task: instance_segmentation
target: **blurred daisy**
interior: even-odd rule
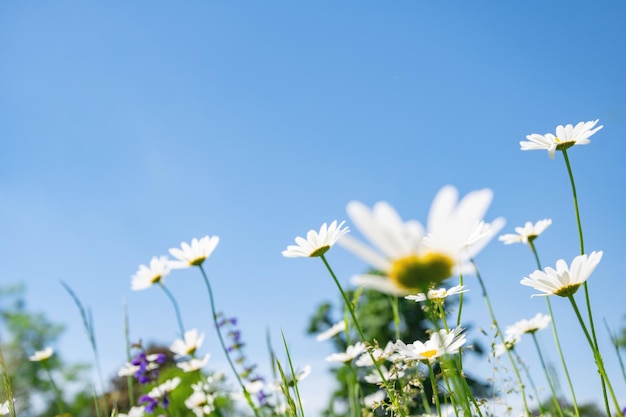
[[[356,366],[360,367],[373,366],[372,356],[376,362],[378,362],[389,359],[389,360],[393,360],[395,345],[393,342],[389,341],[384,349],[376,348],[371,351],[371,356],[368,354],[359,356],[355,363]]]
[[[133,406],[135,407],[131,407],[131,408],[127,414],[122,413],[118,413],[117,416],[120,417],[143,417],[145,413],[145,406]]]
[[[545,268],[544,271],[538,270],[534,272],[520,281],[522,285],[529,286],[544,293],[542,294],[534,294],[531,296],[540,296],[557,295],[563,297],[568,297],[576,293],[578,289],[589,277],[601,260],[603,253],[602,251],[594,251],[588,257],[586,254],[575,257],[569,268],[565,261],[561,259],[557,261],[556,270],[550,267]]]
[[[305,379],[311,372],[311,366],[306,364],[303,368],[296,370],[295,375],[295,382],[299,382]],[[286,384],[290,387],[294,385],[294,375],[288,372],[285,376],[285,380]],[[274,388],[277,390],[281,390],[282,381],[276,381],[274,384]]]
[[[404,376],[404,371],[400,370],[394,369],[390,372],[384,365],[380,365],[380,370],[384,376],[385,380],[395,380],[400,378]],[[364,381],[373,384],[379,384],[383,382],[383,381],[378,370],[374,370],[368,375],[364,376]]]
[[[349,236],[344,236],[338,241],[341,245],[366,261],[383,275],[369,274],[358,275],[352,278],[353,284],[372,288],[382,292],[400,296],[418,292],[424,293],[455,273],[472,271],[469,261],[487,244],[489,240],[503,225],[503,219],[498,219],[490,224],[480,224],[492,200],[492,192],[487,189],[471,192],[458,202],[458,191],[453,186],[446,186],[440,190],[433,201],[429,214],[426,233],[422,225],[416,221],[403,221],[394,209],[386,202],[379,202],[371,209],[358,202],[350,202],[347,207],[348,215],[364,237],[368,239],[377,251]]]
[[[170,346],[170,350],[178,357],[190,355],[193,355],[203,342],[204,338],[204,334],[199,334],[197,329],[192,329],[185,332],[182,340],[178,339]]]
[[[165,396],[176,388],[181,382],[181,377],[174,377],[153,388],[147,395],[154,399],[160,398]]]
[[[194,266],[200,266],[209,257],[216,247],[219,242],[219,236],[214,236],[212,237],[206,236],[198,240],[199,239],[193,238],[190,244],[183,242],[181,244],[181,248],[173,248],[169,249],[169,253],[178,260],[170,262],[171,268],[176,269],[186,268]]]
[[[134,376],[136,372],[140,370],[140,366],[129,363],[125,363],[119,370],[118,372],[118,376],[122,377],[127,376]]]
[[[340,333],[345,331],[346,327],[345,320],[341,320],[330,327],[330,328],[323,332],[318,334],[316,337],[316,341],[322,341],[327,340],[335,336]]]
[[[449,289],[441,288],[429,290],[425,295],[425,293],[421,293],[414,295],[409,295],[404,298],[417,302],[422,302],[427,300],[431,300],[436,302],[440,302],[449,296],[455,295],[469,291],[466,287],[461,285],[457,285]]]
[[[371,408],[376,405],[379,404],[383,401],[384,401],[387,396],[386,391],[381,389],[377,391],[372,394],[363,397],[363,402],[366,407]]]
[[[349,232],[349,227],[343,227],[344,221],[339,224],[335,220],[328,227],[326,223],[321,226],[319,233],[314,230],[310,230],[307,234],[306,239],[299,236],[295,238],[296,245],[289,245],[286,250],[282,251],[282,255],[286,257],[318,257],[324,255],[336,242],[341,236]]]
[[[150,262],[150,266],[140,265],[138,271],[132,276],[131,285],[131,290],[142,290],[148,288],[154,284],[163,282],[165,276],[167,276],[170,272],[170,262],[164,255],[159,257],[153,257]]]
[[[4,415],[9,414],[10,410],[9,406],[9,402],[8,400],[4,401],[6,402],[0,403],[0,415]]]
[[[208,362],[210,358],[210,354],[207,353],[203,358],[191,358],[190,360],[176,363],[176,366],[181,369],[185,372],[190,372],[198,370],[203,368]]]
[[[449,332],[444,329],[438,331],[432,334],[429,340],[425,342],[416,341],[411,344],[407,345],[401,340],[396,342],[396,349],[403,360],[416,360],[433,363],[440,357],[447,354],[456,354],[459,350],[466,342],[465,334],[461,334],[463,330],[461,327]]]
[[[29,357],[29,360],[35,362],[40,362],[48,360],[52,355],[53,353],[53,348],[51,347],[47,347],[47,348],[41,351],[36,351],[33,355]]]
[[[356,344],[347,346],[346,351],[344,352],[334,353],[326,357],[326,361],[333,362],[348,362],[352,360],[367,350],[363,342],[357,342]]]
[[[556,127],[556,135],[549,133],[544,135],[536,134],[527,135],[526,138],[530,141],[520,141],[521,150],[547,150],[550,158],[554,159],[555,150],[565,150],[575,145],[584,145],[590,143],[589,137],[604,127],[602,126],[595,127],[599,119],[594,121],[580,122],[575,126],[568,124],[566,126],[560,125]]]
[[[528,320],[527,319],[523,319],[517,322],[512,325],[506,327],[505,332],[506,336],[505,340],[515,340],[521,338],[521,336],[527,333],[534,333],[547,327],[551,320],[550,316],[545,315],[541,313],[537,313],[534,317]]]
[[[515,230],[516,234],[506,234],[499,236],[499,240],[506,244],[522,243],[527,244],[532,242],[552,224],[552,219],[544,219],[533,224],[527,221],[523,227],[516,227]]]

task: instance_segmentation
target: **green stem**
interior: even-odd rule
[[[260,417],[257,408],[254,404],[249,393],[246,388],[230,357],[228,350],[224,342],[220,327],[216,317],[218,317],[216,312],[214,299],[212,289],[206,273],[202,265],[198,265],[207,289],[209,295],[212,317],[217,333],[220,344],[231,369],[235,376],[240,386],[249,405],[253,411],[256,417]]]
[[[561,408],[555,388],[550,374],[547,367],[542,353],[535,332],[531,332],[532,337],[540,359],[540,362],[544,371],[549,386],[552,393],[553,401],[559,416],[563,417],[563,412]]]
[[[475,269],[478,280],[482,290],[483,294],[490,316],[505,350],[514,370],[520,389],[523,402],[524,410],[527,416],[531,416],[528,406],[524,386],[517,366],[504,339],[504,334],[501,330],[499,325],[495,317],[487,291],[475,261],[472,259],[471,261]]]
[[[593,353],[598,370],[603,382],[603,392],[605,399],[605,407],[607,412],[607,416],[611,415],[607,397],[606,388],[608,386],[610,394],[616,408],[617,412],[620,412],[620,407],[605,369],[602,358],[588,331],[573,295],[568,296],[568,297],[587,340]],[[605,380],[607,384],[604,384]]]
[[[393,315],[395,331],[396,340],[401,340],[400,329],[399,306],[399,301],[397,297],[389,296],[391,306],[392,306]]]
[[[457,318],[457,322],[456,327],[460,327],[461,323],[462,310],[463,308],[464,293],[460,293],[459,296],[459,304]],[[461,274],[459,278],[459,284],[462,288],[463,284],[463,275]]]
[[[174,297],[167,287],[162,283],[160,283],[160,286],[168,297],[172,303],[175,311],[180,332],[181,332],[181,337],[184,341],[184,336],[185,332],[179,307]]]
[[[548,311],[551,319],[551,328],[563,370],[564,370],[571,395],[576,417],[580,417],[580,412],[578,406],[574,388],[564,357],[557,330],[556,324],[549,297],[545,297]],[[528,243],[535,257],[538,269],[542,270],[541,263],[535,246],[533,241],[530,239]]]
[[[433,398],[436,406],[437,414],[440,417],[442,416],[441,410],[437,385],[436,379],[432,365],[429,361],[428,365],[431,383],[431,384],[433,391]]]
[[[43,365],[46,371],[49,378],[49,381],[52,387],[55,394],[55,397],[57,405],[59,412],[59,416],[61,417],[64,415],[62,398],[61,397],[61,393],[54,381],[51,372],[49,365],[46,359],[44,362],[43,360]]]
[[[352,320],[363,343],[368,343],[358,321],[352,304],[345,293],[334,272],[323,254],[320,257],[331,276],[344,300],[344,302],[351,316]],[[378,373],[390,399],[399,411],[400,409],[400,405],[393,389],[388,382],[383,373],[378,362],[374,357],[371,351],[368,347],[367,351]]]

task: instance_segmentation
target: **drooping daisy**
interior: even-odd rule
[[[348,215],[362,234],[378,251],[371,248],[349,236],[344,236],[339,240],[340,244],[366,261],[383,275],[369,274],[358,275],[352,278],[353,284],[372,288],[382,292],[402,296],[417,292],[424,293],[455,273],[473,271],[467,262],[477,254],[503,225],[503,219],[497,219],[491,224],[480,224],[492,200],[492,192],[487,189],[471,192],[458,202],[458,191],[450,185],[441,189],[433,201],[429,214],[426,234],[422,225],[416,221],[404,221],[390,205],[384,202],[379,202],[371,209],[358,202],[350,202],[347,207]]]
[[[570,266],[562,259],[558,260],[556,266],[556,270],[550,267],[545,268],[544,271],[538,270],[534,272],[520,281],[522,285],[529,286],[544,293],[542,294],[533,294],[532,296],[540,296],[557,295],[563,297],[568,297],[576,293],[578,289],[589,277],[601,260],[603,253],[602,251],[594,251],[588,257],[586,254],[575,257]]]
[[[326,357],[326,361],[331,362],[347,362],[351,361],[358,356],[367,350],[363,342],[357,342],[356,344],[347,346],[346,351],[344,352],[334,353]]]
[[[529,319],[523,319],[517,322],[512,325],[506,327],[505,332],[506,336],[505,340],[515,340],[519,339],[523,335],[527,333],[534,333],[547,327],[551,320],[550,316],[545,315],[541,313],[537,313],[533,318]]]
[[[35,362],[42,362],[47,360],[52,356],[53,352],[53,348],[52,347],[48,347],[41,351],[36,351],[33,355],[29,357],[29,360]]]
[[[516,227],[515,230],[516,234],[506,234],[499,236],[499,240],[506,244],[522,243],[527,244],[532,242],[552,224],[552,219],[543,219],[534,224],[527,221],[523,227]]]
[[[316,341],[322,341],[327,340],[335,336],[340,333],[345,331],[346,327],[346,323],[345,320],[341,320],[330,327],[330,328],[323,332],[318,334],[316,337]]]
[[[400,340],[396,342],[396,349],[401,358],[405,360],[415,360],[433,363],[440,357],[447,354],[456,354],[462,346],[467,342],[462,328],[457,328],[449,332],[444,329],[432,334],[428,341],[424,342],[416,341],[408,345]]]
[[[324,255],[337,241],[342,236],[349,232],[349,227],[343,227],[344,221],[338,224],[335,219],[328,227],[326,223],[321,226],[319,233],[314,230],[310,230],[307,234],[306,239],[299,236],[295,238],[296,245],[289,245],[286,250],[282,251],[282,255],[286,257],[318,257]]]
[[[170,262],[164,255],[159,257],[153,257],[150,262],[149,266],[143,265],[145,264],[140,265],[138,271],[132,276],[131,285],[131,290],[142,290],[148,288],[154,284],[163,282],[164,278],[170,273]]]
[[[203,368],[208,362],[210,358],[210,354],[207,353],[203,358],[192,358],[187,361],[179,362],[175,365],[181,369],[185,372],[192,372]]]
[[[178,261],[171,261],[170,264],[172,269],[180,269],[195,266],[200,266],[212,253],[219,242],[219,236],[206,236],[198,240],[195,238],[191,240],[191,244],[184,242],[181,243],[181,248],[173,248],[169,249],[169,253]]]
[[[565,150],[575,145],[585,145],[590,143],[589,137],[604,127],[603,126],[593,127],[598,123],[599,119],[594,121],[580,122],[575,126],[571,124],[557,126],[555,135],[548,133],[544,135],[536,134],[530,134],[525,137],[530,141],[520,141],[521,150],[547,150],[550,158],[554,160],[555,150]]]
[[[170,346],[170,350],[175,353],[177,358],[182,356],[193,355],[195,352],[201,345],[204,339],[204,334],[199,333],[197,329],[192,329],[185,332],[183,339],[184,340],[178,339]]]
[[[442,288],[434,289],[430,290],[426,293],[421,293],[413,295],[409,295],[404,298],[417,302],[422,302],[428,300],[426,299],[436,302],[441,302],[446,298],[450,296],[462,293],[469,291],[466,287],[461,285],[457,285],[448,289]]]

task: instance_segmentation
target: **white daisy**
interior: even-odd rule
[[[130,363],[125,363],[119,370],[118,372],[118,376],[122,377],[127,376],[132,376],[140,369],[140,365],[134,365]]]
[[[9,402],[8,400],[4,401],[6,402],[0,403],[0,415],[4,415],[9,414],[10,410],[9,406]]]
[[[537,313],[533,318],[529,319],[523,319],[517,322],[512,325],[506,327],[505,332],[506,337],[504,341],[508,340],[511,341],[519,339],[523,335],[527,333],[534,333],[547,327],[551,320],[550,316],[545,315],[541,313]]]
[[[417,302],[422,302],[428,299],[436,302],[440,302],[449,296],[455,295],[469,291],[466,287],[461,285],[457,285],[449,289],[441,288],[429,290],[427,293],[421,293],[414,295],[409,295],[404,298]]]
[[[132,290],[142,290],[148,288],[154,284],[163,282],[165,276],[167,276],[170,272],[170,262],[164,255],[159,257],[153,257],[150,262],[150,266],[140,265],[138,271],[132,276],[131,287]]]
[[[387,380],[395,380],[401,378],[405,375],[404,371],[396,369],[389,371],[384,365],[380,365],[380,369],[386,381]],[[364,376],[364,381],[373,384],[379,384],[383,382],[383,381],[378,370],[374,369],[369,375]]]
[[[145,413],[145,406],[133,406],[135,407],[131,407],[131,408],[127,414],[122,413],[118,413],[117,416],[120,417],[143,417]]]
[[[203,358],[192,358],[187,361],[177,362],[176,366],[181,369],[185,372],[190,372],[198,370],[203,368],[208,362],[210,358],[210,354],[207,353]]]
[[[185,332],[183,340],[178,339],[170,346],[170,350],[175,353],[177,358],[182,356],[193,355],[203,342],[204,338],[204,334],[198,333],[198,329],[192,329]]]
[[[169,379],[164,382],[151,390],[147,395],[154,399],[161,398],[163,395],[172,391],[181,383],[181,377],[175,377],[170,379]]]
[[[458,352],[462,345],[466,343],[465,335],[461,334],[463,330],[461,327],[449,332],[443,329],[433,333],[428,341],[424,342],[416,341],[411,344],[407,345],[401,340],[396,342],[396,349],[403,360],[416,360],[433,363],[440,357],[447,354],[454,354]]]
[[[289,245],[286,250],[282,251],[282,255],[286,257],[318,257],[324,255],[336,242],[341,236],[349,232],[349,227],[343,227],[345,222],[343,220],[339,225],[335,219],[328,227],[325,222],[320,229],[319,233],[314,230],[310,230],[307,234],[306,239],[299,236],[295,238],[296,245]]]
[[[371,355],[367,354],[360,355],[355,362],[355,366],[360,367],[373,366],[372,356],[377,363],[384,360],[393,360],[395,345],[393,342],[389,341],[384,349],[378,348],[371,350]]]
[[[381,389],[377,391],[372,394],[368,395],[363,398],[363,402],[366,407],[371,408],[377,404],[382,403],[380,402],[384,401],[387,396],[386,391]]]
[[[589,137],[604,127],[603,126],[593,127],[598,123],[599,119],[594,121],[580,122],[575,126],[568,124],[566,126],[560,125],[556,127],[556,136],[550,133],[544,135],[536,134],[527,135],[526,138],[530,141],[520,141],[521,150],[547,150],[550,158],[554,159],[555,150],[565,150],[575,145],[584,145],[590,143]]]
[[[544,293],[542,294],[533,294],[533,296],[541,296],[556,295],[564,297],[568,297],[574,294],[578,289],[589,277],[601,260],[603,253],[602,251],[594,251],[588,257],[586,254],[577,256],[572,262],[570,268],[563,259],[557,260],[556,269],[548,267],[543,271],[538,270],[534,272],[520,281],[522,285],[529,286]]]
[[[318,334],[316,337],[316,341],[322,341],[327,340],[335,336],[340,333],[345,331],[346,327],[346,323],[345,320],[341,320],[330,327],[330,328],[323,332]]]
[[[348,215],[359,230],[379,251],[375,250],[348,236],[344,236],[339,240],[340,244],[366,261],[383,275],[369,274],[358,275],[352,278],[352,284],[369,287],[385,293],[402,296],[417,292],[424,293],[445,279],[461,271],[469,273],[473,270],[468,261],[476,255],[503,225],[503,219],[497,219],[491,224],[480,224],[492,200],[492,192],[487,189],[471,192],[458,202],[458,191],[450,185],[441,189],[433,201],[430,211],[427,226],[428,234],[418,221],[403,221],[394,209],[386,202],[379,202],[371,209],[358,202],[350,202],[347,207]]]
[[[29,357],[29,360],[35,362],[40,362],[48,360],[52,355],[53,353],[53,349],[52,347],[48,347],[41,351],[36,351],[33,355]]]
[[[347,346],[346,351],[344,352],[334,353],[326,357],[326,361],[333,362],[348,362],[352,360],[367,350],[363,342],[357,342],[356,344]]]
[[[191,244],[184,242],[181,243],[181,248],[173,248],[169,249],[169,253],[178,261],[170,261],[171,268],[176,269],[187,268],[193,266],[200,266],[212,253],[219,242],[219,236],[214,236],[212,237],[206,236],[198,240],[197,238],[192,239]]]
[[[522,243],[527,244],[533,241],[552,224],[552,219],[544,219],[533,224],[527,221],[523,227],[516,227],[515,230],[516,234],[506,234],[499,236],[499,240],[506,244]]]

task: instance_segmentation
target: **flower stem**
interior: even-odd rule
[[[433,397],[435,404],[437,412],[438,417],[442,417],[441,410],[439,399],[439,394],[438,392],[436,379],[432,365],[432,364],[428,363],[429,372],[431,383],[431,384],[433,391]]]
[[[580,417],[580,414],[575,393],[569,372],[564,357],[557,331],[556,324],[549,297],[545,297],[548,311],[551,319],[551,326],[553,335],[562,366],[567,380],[571,395],[576,417]],[[535,246],[533,241],[530,239],[528,243],[535,257],[538,269],[542,270],[541,263]]]
[[[162,283],[160,283],[160,286],[168,297],[172,303],[176,314],[177,320],[181,334],[181,338],[184,339],[184,336],[185,332],[179,307],[173,295],[166,286]]]
[[[547,367],[536,336],[536,332],[532,331],[531,334],[532,337],[539,356],[542,367],[544,370],[548,384],[552,393],[553,401],[559,416],[563,417],[563,412],[561,408],[553,381]]]
[[[344,300],[344,302],[351,316],[352,320],[363,343],[368,343],[358,321],[352,304],[343,289],[330,265],[323,254],[319,256],[329,272],[341,294]],[[390,386],[382,371],[378,362],[374,357],[370,349],[368,347],[367,351],[382,381],[393,404],[397,407],[398,412],[400,407],[399,403],[394,391]]]
[[[54,381],[49,365],[46,359],[44,362],[43,360],[43,365],[47,373],[49,380],[54,392],[57,405],[59,411],[59,415],[62,416],[64,415],[62,398],[61,397],[61,393]]]
[[[527,416],[531,416],[528,406],[524,386],[517,366],[511,354],[499,325],[495,317],[487,291],[475,261],[472,258],[471,262],[475,269],[478,280],[482,290],[483,294],[490,316],[502,343],[504,345],[508,358],[511,363],[519,385],[523,402],[524,411]]]
[[[217,319],[217,315],[215,305],[212,289],[208,278],[201,264],[198,266],[202,274],[202,276],[209,294],[210,304],[212,314],[212,318],[215,326],[220,344],[232,371],[242,389],[247,402],[253,411],[256,417],[260,417],[258,411],[251,398],[250,394],[245,387],[241,378],[234,365],[227,349],[225,345]]]

